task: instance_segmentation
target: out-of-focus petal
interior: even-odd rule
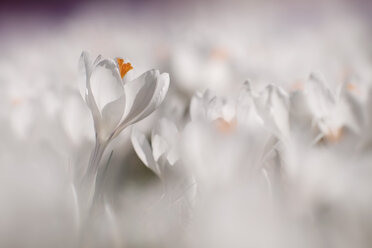
[[[254,99],[255,105],[258,111],[258,113],[264,121],[269,127],[273,128],[273,131],[277,134],[282,134],[288,137],[289,131],[288,103],[288,97],[285,91],[273,85],[268,85],[259,97]]]
[[[311,74],[310,78],[305,85],[305,90],[308,102],[311,109],[313,113],[316,118],[323,118],[328,115],[332,107],[335,103],[335,98],[333,94],[326,85],[324,81],[320,76],[321,75]]]
[[[154,159],[157,161],[160,157],[162,155],[167,152],[170,147],[169,145],[164,138],[159,135],[154,135],[151,140],[151,141],[153,152]]]
[[[135,151],[143,163],[155,173],[159,176],[160,176],[160,171],[154,159],[150,145],[144,134],[138,131],[137,129],[133,128],[132,130],[131,137],[131,141]]]
[[[179,134],[177,128],[174,123],[164,118],[162,118],[155,126],[152,131],[151,140],[153,152],[154,157],[157,162],[161,155],[166,154],[169,163],[172,165],[177,161],[178,157],[177,146],[177,142],[179,138]]]
[[[159,120],[155,126],[152,131],[152,138],[153,140],[155,136],[158,135],[164,138],[168,144],[169,144],[173,146],[177,140],[178,138],[178,130],[175,124],[169,120],[164,118],[163,118]]]
[[[206,119],[209,105],[212,100],[215,99],[215,95],[209,90],[206,90],[203,94],[199,92],[196,93],[192,98],[190,104],[190,116],[191,120],[195,121],[197,120]]]

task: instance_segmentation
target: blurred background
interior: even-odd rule
[[[170,73],[172,106],[182,112],[195,92],[210,89],[220,95],[227,95],[240,87],[245,80],[249,80],[258,90],[271,82],[288,90],[299,88],[312,72],[321,74],[333,90],[346,81],[355,84],[365,84],[371,77],[371,19],[372,4],[369,0],[346,1],[264,1],[154,1],[11,1],[5,0],[0,7],[0,63],[1,111],[3,120],[18,137],[24,136],[40,119],[33,117],[43,109],[47,117],[54,120],[55,113],[59,116],[68,103],[66,96],[70,97],[77,88],[77,61],[83,49],[95,56],[101,54],[105,57],[122,57],[130,61],[134,67],[133,74],[139,75],[152,67]],[[80,133],[69,123],[71,132]],[[70,123],[71,117],[60,117]]]

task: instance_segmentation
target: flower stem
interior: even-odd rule
[[[107,143],[103,143],[103,144],[97,140],[93,151],[90,157],[86,175],[87,176],[97,175],[97,173],[100,161],[101,161],[102,157],[107,145]]]
[[[90,157],[87,169],[82,179],[81,189],[82,189],[81,195],[81,199],[85,202],[83,204],[89,209],[91,204],[93,203],[94,196],[95,196],[97,176],[98,175],[99,165],[105,150],[107,146],[108,142],[101,142],[97,139],[95,145],[94,149],[91,154]]]

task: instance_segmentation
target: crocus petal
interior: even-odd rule
[[[154,135],[151,140],[151,142],[153,153],[154,159],[157,161],[160,157],[162,155],[167,152],[170,147],[169,145],[164,138],[159,135]]]
[[[159,71],[150,70],[131,82],[125,85],[125,92],[127,96],[127,104],[129,112],[125,118],[125,122],[129,122],[137,116],[141,114],[149,104],[156,90],[157,84],[157,79],[159,75]]]
[[[335,103],[335,98],[331,91],[329,90],[324,81],[319,75],[311,74],[311,75],[305,86],[305,90],[308,102],[315,117],[319,119],[327,116]]]
[[[81,95],[87,104],[87,105],[91,111],[94,122],[95,130],[97,130],[101,117],[101,115],[98,108],[91,89],[90,81],[90,77],[93,70],[96,64],[101,58],[101,56],[98,56],[94,63],[92,61],[89,54],[85,51],[81,54],[79,62],[79,72],[80,76],[79,85]]]
[[[179,138],[179,134],[176,125],[172,122],[167,119],[163,118],[158,121],[152,131],[151,139],[151,143],[154,157],[156,161],[165,153],[169,163],[172,165],[178,160],[178,155],[177,142]]]
[[[179,153],[177,149],[173,148],[168,152],[167,158],[168,162],[169,162],[169,164],[173,166],[179,159]]]
[[[289,117],[291,128],[291,129],[295,129],[310,130],[311,128],[312,119],[313,117],[309,106],[307,100],[306,102],[306,97],[303,91],[296,91],[291,94],[289,99],[290,103],[289,112]]]
[[[89,54],[88,53],[84,51],[81,55],[79,61],[79,78],[80,76],[79,83],[79,87],[80,93],[83,99],[86,101],[87,89],[87,81],[88,81],[92,70],[93,64]]]
[[[94,68],[99,62],[100,61],[102,56],[101,55],[97,56],[97,57],[94,62],[92,60],[88,52],[84,51],[83,51],[80,57],[79,62],[79,76],[80,78],[79,83],[79,87],[80,93],[83,99],[86,101],[86,97],[88,93],[87,89],[90,87],[89,82],[90,76]]]
[[[136,116],[134,121],[137,122],[143,119],[149,115],[154,111],[156,110],[159,105],[163,102],[168,91],[170,79],[169,78],[169,74],[167,73],[163,73],[159,75],[156,81],[156,88],[154,93],[149,103],[145,109],[142,113]]]
[[[152,139],[157,135],[162,137],[165,139],[167,143],[173,146],[176,142],[178,139],[178,131],[176,125],[172,122],[167,119],[163,118],[159,120],[155,126],[152,131]]]
[[[114,132],[119,123],[122,118],[124,112],[125,106],[125,97],[123,94],[120,98],[107,104],[106,105],[103,109],[102,112],[102,117],[100,129],[101,135],[100,139],[101,138],[106,138]]]
[[[190,117],[193,121],[205,119],[207,116],[207,111],[210,103],[215,97],[215,96],[210,90],[206,90],[202,95],[199,91],[192,97],[190,104]]]
[[[86,100],[87,104],[91,111],[94,123],[95,130],[98,130],[99,126],[99,124],[101,120],[102,119],[101,114],[96,103],[91,90],[89,86],[87,89],[88,91],[88,95],[87,93]]]
[[[238,125],[248,127],[252,125],[263,125],[263,122],[260,116],[257,114],[256,109],[254,103],[254,96],[253,98],[255,92],[251,89],[251,85],[249,81],[246,81],[243,86],[242,90],[238,98],[238,100],[236,106],[236,116]]]
[[[199,92],[197,92],[191,99],[189,110],[191,120],[195,121],[198,120],[205,118],[206,115],[202,100],[202,94]]]
[[[152,154],[151,148],[149,143],[144,134],[138,131],[137,129],[133,128],[132,130],[131,139],[133,147],[141,161],[150,169],[159,176],[160,175],[160,171],[158,166],[156,163]]]
[[[126,98],[126,109],[130,109],[129,112],[124,114],[125,118],[124,118],[116,132],[116,136],[126,127],[132,124],[141,120],[146,117],[154,111],[160,104],[164,99],[169,87],[169,76],[167,73],[159,74],[159,71],[155,70],[151,70],[141,75],[140,77],[124,86],[125,90]]]
[[[270,126],[277,135],[282,134],[286,136],[289,134],[289,123],[288,108],[289,110],[288,103],[288,97],[286,93],[280,88],[273,85],[268,85],[264,90],[261,95],[257,98],[255,98],[254,102],[259,114],[264,121],[269,126]]]
[[[98,63],[92,72],[90,78],[90,85],[92,92],[94,98],[98,108],[101,112],[105,105],[118,99],[123,95],[123,87],[119,72],[116,63],[112,60],[108,59],[104,59]]]

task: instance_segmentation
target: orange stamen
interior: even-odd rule
[[[21,104],[23,101],[21,98],[15,98],[11,100],[12,105],[16,106]]]
[[[132,65],[129,63],[124,63],[124,60],[121,58],[117,58],[117,61],[121,77],[121,79],[122,77],[123,79],[126,74],[126,73],[132,69],[133,69]]]
[[[290,90],[293,91],[300,91],[304,89],[304,83],[301,81],[296,81],[295,83],[291,85]]]
[[[355,84],[351,83],[348,83],[346,86],[347,90],[351,92],[358,92],[358,88]]]
[[[227,60],[229,56],[227,49],[226,49],[219,47],[215,47],[217,48],[213,48],[210,53],[210,58],[214,59],[215,60]]]
[[[236,129],[237,123],[236,118],[235,118],[228,122],[222,118],[219,118],[214,121],[217,129],[220,132],[226,134],[230,133]]]
[[[340,141],[342,136],[343,136],[343,128],[341,127],[334,130],[330,130],[330,132],[325,136],[328,142],[333,143],[339,142]]]

